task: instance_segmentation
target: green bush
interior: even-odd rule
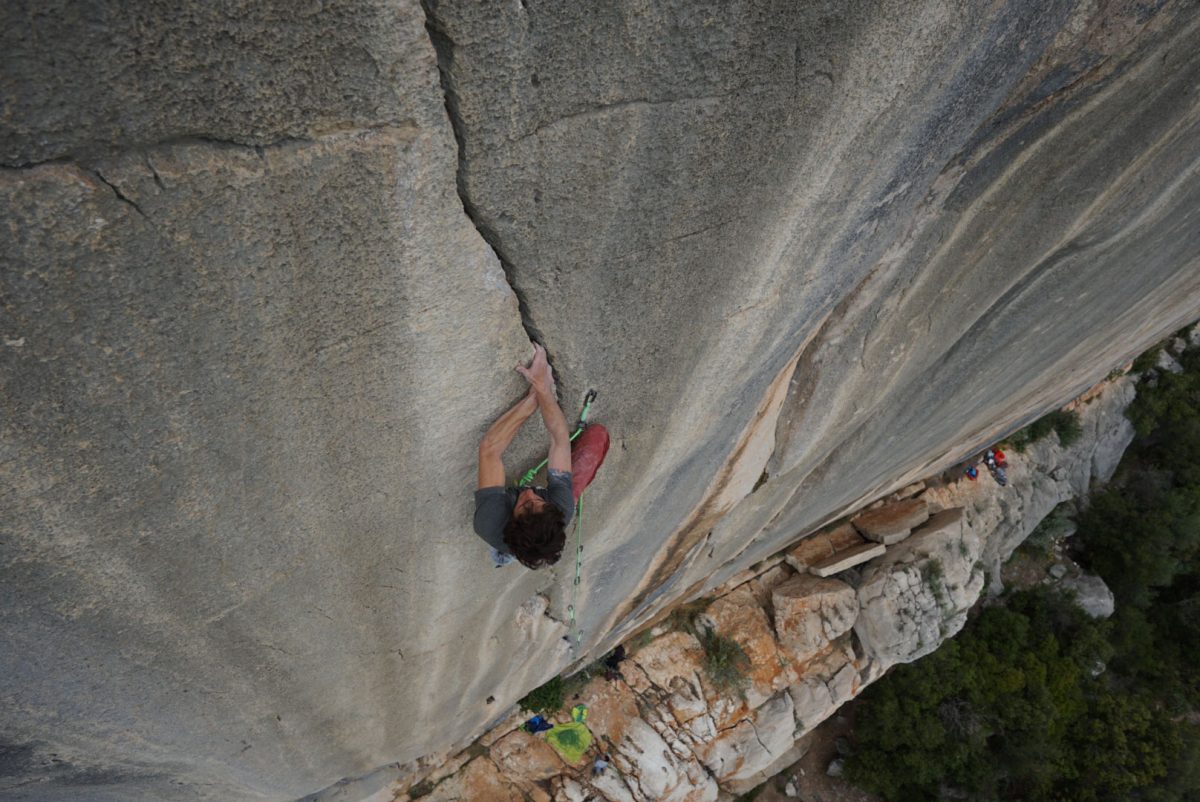
[[[1078,441],[1082,434],[1082,429],[1078,412],[1071,410],[1055,410],[1009,436],[1006,441],[1017,451],[1022,453],[1033,443],[1043,439],[1053,433],[1057,434],[1062,445],[1066,447]]]
[[[712,631],[705,631],[700,634],[699,639],[704,651],[704,661],[703,666],[707,676],[717,688],[723,691],[742,691],[748,682],[747,672],[751,665],[751,661],[742,648],[736,641]]]
[[[1139,444],[1143,450],[1157,451],[1164,445],[1171,445],[1170,439],[1183,437],[1189,450],[1200,444],[1200,414],[1196,411],[1200,403],[1200,347],[1187,349],[1178,359],[1184,370],[1178,374],[1167,372],[1155,376],[1154,387],[1144,381],[1138,384],[1136,397],[1127,414],[1143,442]]]
[[[1116,598],[1113,639],[1119,654],[1113,668],[1143,687],[1153,687],[1159,701],[1176,714],[1200,708],[1200,671],[1193,656],[1200,653],[1200,349],[1191,348],[1180,356],[1183,373],[1156,375],[1153,383],[1141,381],[1127,414],[1138,433],[1111,484],[1094,495],[1079,520],[1083,562],[1105,580]]]
[[[699,638],[701,634],[698,630],[696,620],[699,615],[712,603],[712,599],[708,597],[703,597],[678,606],[670,612],[663,621],[662,625],[665,629],[690,633]]]
[[[1013,594],[1007,607],[988,607],[957,637],[917,664],[899,666],[863,694],[855,730],[857,750],[846,764],[850,779],[889,800],[937,799],[944,783],[967,793],[971,799],[1018,799],[1029,800],[1122,798],[1131,787],[1143,787],[1163,777],[1179,746],[1170,720],[1146,698],[1114,694],[1103,679],[1092,677],[1093,666],[1111,657],[1104,624],[1089,619],[1062,597],[1042,591]],[[1080,785],[1090,786],[1086,794],[1076,795]]]
[[[1163,344],[1158,344],[1137,357],[1133,362],[1131,368],[1131,372],[1143,374],[1155,368],[1160,354],[1163,350]]]
[[[548,716],[563,708],[565,700],[565,680],[560,676],[556,676],[541,686],[533,690],[519,701],[520,707],[526,711]]]
[[[1024,554],[1038,560],[1049,560],[1054,556],[1053,547],[1069,529],[1072,519],[1075,514],[1073,505],[1068,502],[1064,502],[1056,507],[1050,514],[1045,517],[1022,543],[1016,553]]]
[[[1069,447],[1078,441],[1082,435],[1082,430],[1079,413],[1074,410],[1059,410],[1050,414],[1051,424],[1059,439],[1062,446]]]

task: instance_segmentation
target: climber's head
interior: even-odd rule
[[[513,513],[504,530],[504,542],[513,555],[526,567],[533,569],[554,564],[561,556],[565,540],[565,526],[564,515],[557,507],[547,502],[531,490],[526,489],[518,497]]]
[[[531,488],[523,488],[518,496],[513,510],[512,517],[516,518],[520,518],[533,513],[540,513],[549,503]]]

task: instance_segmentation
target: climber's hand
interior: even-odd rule
[[[555,386],[552,374],[546,356],[545,348],[538,344],[534,344],[534,356],[529,366],[517,366],[517,371],[521,373],[529,383],[533,392],[540,396],[548,396],[553,398],[555,394]]]

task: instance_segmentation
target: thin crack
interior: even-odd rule
[[[111,190],[118,199],[132,207],[138,215],[149,222],[149,218],[142,209],[138,203],[127,196],[120,190],[118,186],[109,180],[98,170],[91,171],[94,176]]]
[[[755,722],[748,718],[743,720],[750,725],[756,740],[766,753],[774,757],[775,753],[762,741],[755,724]]]
[[[546,343],[542,332],[534,322],[527,297],[520,287],[513,262],[506,252],[499,235],[485,220],[471,199],[466,186],[467,160],[465,125],[461,114],[459,97],[451,76],[454,64],[454,45],[442,20],[437,16],[433,0],[421,0],[426,17],[426,29],[436,55],[440,80],[445,100],[445,107],[457,145],[456,187],[466,215],[497,257],[509,285],[517,300],[522,324],[530,340],[545,347],[553,371],[553,353]]]
[[[154,182],[160,190],[166,190],[165,184],[161,176],[154,165],[152,160],[148,154],[145,158],[146,167],[151,171]]]
[[[0,169],[22,170],[57,164],[74,164],[96,158],[100,153],[115,156],[180,145],[206,145],[221,148],[255,151],[261,158],[265,156],[265,151],[297,144],[315,144],[329,137],[352,133],[365,133],[394,129],[401,130],[418,128],[413,119],[391,119],[385,121],[355,126],[348,126],[314,133],[310,136],[288,135],[265,141],[229,139],[210,135],[186,134],[166,137],[159,140],[122,147],[71,150],[48,158],[26,161],[0,161]]]

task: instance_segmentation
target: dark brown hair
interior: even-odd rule
[[[511,517],[504,529],[503,539],[510,551],[522,564],[531,569],[554,564],[560,559],[565,541],[565,524],[563,512],[551,504],[547,504],[541,511],[528,513],[519,518]]]

